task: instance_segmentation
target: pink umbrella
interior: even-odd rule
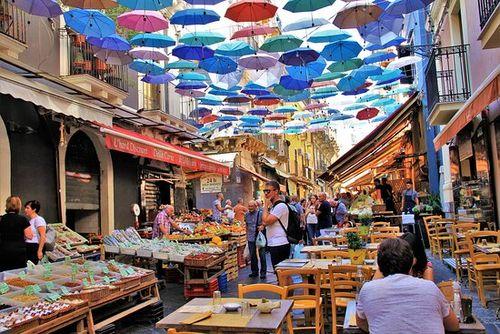
[[[246,27],[239,30],[234,33],[231,37],[231,39],[242,38],[251,37],[261,35],[266,35],[270,34],[279,33],[279,29],[277,27],[261,26],[249,26],[251,27]]]
[[[176,89],[175,92],[182,96],[187,96],[197,98],[204,97],[205,95],[205,93],[201,91],[194,90],[190,90]]]
[[[309,104],[304,108],[302,109],[306,110],[309,110],[320,109],[328,106],[328,104],[326,103],[312,103],[314,104]]]
[[[132,57],[140,59],[145,59],[159,61],[163,60],[166,61],[168,60],[168,57],[166,53],[163,49],[150,47],[137,47],[129,51],[129,53]]]
[[[241,57],[238,61],[238,64],[243,67],[248,69],[261,70],[266,69],[272,67],[276,64],[278,60],[274,57],[264,54],[258,54],[254,55],[250,55]]]
[[[154,32],[168,28],[168,22],[165,18],[161,13],[157,11],[135,10],[136,11],[127,12],[122,14],[118,16],[117,20],[119,25],[126,28],[138,31],[150,32]]]

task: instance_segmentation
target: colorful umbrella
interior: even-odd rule
[[[340,80],[337,85],[338,89],[345,92],[349,92],[357,90],[358,88],[364,84],[367,77],[359,74],[352,74],[352,73],[341,79]]]
[[[302,44],[303,40],[291,35],[284,34],[286,35],[280,35],[268,38],[264,42],[260,47],[260,49],[269,52],[285,52],[294,49],[298,48]]]
[[[393,103],[393,104],[383,107],[385,112],[388,114],[391,114],[397,110],[401,107],[401,104],[397,103]]]
[[[299,90],[294,90],[288,89],[279,84],[276,84],[273,88],[273,93],[274,93],[282,97],[288,97],[296,95],[301,93],[301,91]],[[279,81],[281,78],[278,80]]]
[[[251,27],[246,27],[239,30],[234,33],[231,37],[231,39],[244,38],[262,35],[265,35],[279,33],[279,29],[277,27],[261,26],[249,26]]]
[[[123,6],[130,8],[133,10],[143,10],[158,11],[162,9],[167,7],[172,6],[173,3],[172,0],[118,0],[118,3]]]
[[[134,60],[129,66],[129,68],[138,72],[150,75],[157,75],[164,74],[165,70],[164,68],[163,68],[158,64],[152,61],[148,60]]]
[[[185,33],[179,40],[179,42],[187,45],[206,46],[214,44],[219,43],[225,40],[225,36],[219,33],[207,31],[203,31],[199,32]]]
[[[266,117],[267,120],[272,120],[276,121],[280,120],[284,120],[288,118],[288,116],[284,114],[274,113],[267,116]],[[265,122],[264,124],[266,124]]]
[[[327,110],[327,114],[332,115],[336,115],[340,114],[340,111],[338,109],[330,108]]]
[[[369,51],[373,51],[380,50],[388,48],[392,46],[398,46],[402,44],[402,43],[406,41],[406,39],[402,37],[398,36],[397,36],[386,43],[382,45],[375,44],[371,43],[368,44],[365,49]]]
[[[210,5],[215,5],[219,3],[225,1],[223,0],[183,0],[186,2],[192,5],[205,5],[203,6]]]
[[[96,37],[100,38],[112,35],[116,33],[115,25],[112,19],[97,10],[87,10],[75,8],[63,13],[66,25],[78,33],[85,35],[88,37]]]
[[[327,72],[318,77],[314,78],[314,82],[324,82],[338,79],[343,77],[347,75],[343,73],[338,73]]]
[[[308,19],[303,19],[296,22],[290,24],[284,27],[283,30],[285,32],[295,31],[299,30],[308,29],[319,27],[330,23],[326,19],[320,18],[306,18]]]
[[[290,66],[286,67],[288,74],[293,78],[299,80],[305,80],[305,81],[319,77],[322,73],[326,66],[326,61],[320,56],[317,60],[306,64],[303,66]]]
[[[219,21],[220,17],[215,11],[203,8],[188,8],[175,12],[173,16],[170,19],[171,24],[175,24],[183,26],[192,25],[203,25],[214,22]]]
[[[312,34],[309,38],[308,41],[312,43],[331,43],[343,40],[345,40],[351,37],[352,36],[348,33],[344,31],[340,30],[329,29],[327,30],[317,31]]]
[[[381,96],[379,93],[369,93],[367,94],[366,94],[357,98],[356,102],[368,102],[376,100],[382,97]]]
[[[241,121],[249,124],[258,124],[262,122],[263,118],[258,116],[252,115],[244,115],[240,117],[240,119]]]
[[[328,104],[324,103],[312,103],[307,105],[302,109],[306,110],[310,110],[321,109],[328,106]]]
[[[306,124],[304,121],[297,120],[293,120],[293,121],[286,122],[284,125],[285,128],[305,128]]]
[[[390,15],[384,12],[376,21],[363,25],[358,28],[358,32],[363,39],[369,42],[376,44],[383,44],[388,42],[397,37],[403,28],[403,23],[404,19],[402,15],[394,16],[396,15]]]
[[[126,53],[122,51],[118,51],[106,49],[101,49],[97,47],[92,47],[92,51],[96,57],[111,65],[127,65],[133,62],[134,59]]]
[[[299,48],[288,51],[282,54],[280,58],[279,57],[279,62],[287,65],[302,66],[310,62],[312,62],[318,59],[320,55],[317,51],[306,47],[302,47],[304,48]]]
[[[202,60],[199,64],[199,67],[205,70],[210,73],[222,74],[226,74],[235,71],[238,65],[235,61],[228,57],[218,55],[214,55],[213,57]]]
[[[280,77],[280,85],[287,89],[294,90],[301,90],[306,89],[310,87],[312,83],[312,80],[306,81],[299,80],[295,79],[288,75]]]
[[[376,63],[395,58],[398,56],[392,52],[376,52],[364,58],[365,65],[366,64],[371,64]]]
[[[62,0],[62,3],[66,5],[66,6],[82,8],[83,9],[107,9],[112,8],[118,6],[118,3],[113,0]]]
[[[165,68],[170,70],[171,69],[176,69],[183,70],[192,69],[190,70],[196,69],[198,68],[198,64],[195,63],[190,61],[184,60],[180,59],[182,60],[179,60],[166,64]]]
[[[336,114],[330,117],[330,121],[340,121],[350,119],[354,117],[351,115],[342,114],[340,113],[341,114]]]
[[[188,60],[202,60],[210,58],[214,56],[214,51],[208,47],[202,46],[177,45],[172,51],[172,55],[173,55],[181,59]]]
[[[343,108],[343,111],[352,111],[359,110],[363,109],[367,107],[365,104],[357,103],[352,104],[348,105]]]
[[[237,96],[238,94],[238,92],[237,91],[222,89],[216,88],[214,88],[209,91],[209,94],[216,96],[226,96],[224,97],[231,96]]]
[[[210,74],[212,80],[218,87],[228,89],[235,86],[241,81],[243,74],[243,70],[239,69],[236,69],[236,71],[229,73],[221,75],[219,74]]]
[[[294,13],[303,12],[310,12],[333,5],[336,0],[290,0],[284,5],[283,9]]]
[[[364,88],[358,88],[358,89],[351,91],[346,91],[341,94],[347,96],[356,95],[360,95],[365,93],[369,91],[368,89]]]
[[[215,51],[215,53],[220,55],[232,57],[239,57],[251,54],[255,54],[256,51],[247,43],[242,41],[231,41],[220,44]]]
[[[209,79],[207,76],[202,73],[191,71],[189,72],[185,72],[179,73],[176,77],[177,80],[181,80],[198,81],[208,81]]]
[[[225,115],[221,116],[218,120],[218,121],[227,122],[233,122],[238,121],[238,118],[236,116],[228,115]]]
[[[379,75],[383,73],[383,69],[381,67],[373,65],[364,65],[359,68],[354,70],[357,73],[361,73],[364,75],[368,76],[372,76]]]
[[[283,125],[282,124],[276,121],[266,121],[260,126],[263,128],[279,128]],[[282,115],[278,115],[276,116],[280,116]],[[283,119],[286,119],[286,115],[285,118]],[[268,117],[265,118],[269,119]]]
[[[362,3],[358,2],[354,2],[349,4],[342,10],[338,12],[333,22],[333,24],[339,28],[343,29],[356,28],[365,25],[378,19],[383,12],[382,8],[378,6],[364,2]]]
[[[362,49],[361,45],[358,42],[350,40],[343,40],[326,45],[320,54],[327,60],[332,61],[338,61],[347,60],[358,56]]]
[[[109,36],[101,38],[95,37],[88,37],[87,42],[96,47],[103,49],[118,51],[130,51],[131,47],[128,41],[124,38],[116,34],[114,34]]]
[[[155,47],[160,48],[166,48],[172,46],[176,44],[175,40],[169,36],[162,34],[142,33],[136,35],[130,39],[130,43],[135,46]]]
[[[143,59],[159,61],[164,61],[168,60],[168,57],[166,53],[163,49],[159,48],[143,47],[137,47],[129,51],[129,53],[132,57],[140,59]]]
[[[396,100],[392,98],[382,98],[375,101],[370,105],[373,107],[381,107],[392,104],[396,102]]]
[[[204,107],[200,107],[193,109],[189,115],[189,117],[193,117],[197,118],[206,116],[207,115],[211,114],[212,110],[208,108]]]
[[[314,114],[308,111],[302,111],[300,112],[296,112],[292,117],[293,120],[303,120],[311,118],[313,115]]]
[[[271,18],[276,14],[277,7],[272,4],[269,0],[241,0],[232,4],[228,7],[224,16],[236,22],[256,22]]]
[[[336,62],[332,63],[328,68],[329,71],[335,73],[340,72],[344,72],[356,69],[363,65],[363,60],[358,58],[354,58],[352,59],[343,60]]]
[[[224,99],[224,102],[229,103],[233,103],[240,104],[247,103],[251,101],[251,98],[246,95],[242,94],[237,94],[233,96],[229,96]]]
[[[331,86],[332,87],[327,87],[316,89],[314,91],[315,94],[324,94],[337,93],[338,91],[339,90],[335,87]]]
[[[390,4],[386,9],[387,14],[395,15],[408,14],[414,11],[420,10],[426,7],[435,0],[396,0]]]
[[[48,17],[52,18],[63,14],[62,10],[57,2],[53,0],[7,0],[15,6],[28,13],[32,15],[44,17]]]
[[[219,116],[218,116],[214,114],[210,114],[203,117],[202,118],[199,122],[201,124],[205,124],[213,122],[217,120],[218,120]]]
[[[164,73],[166,74],[156,75],[147,75],[142,78],[141,81],[151,84],[164,84],[174,80],[174,75],[170,73]]]
[[[222,108],[224,109],[220,109],[219,112],[220,113],[228,115],[235,115],[239,116],[244,114],[243,113],[240,109],[236,108]]]
[[[423,60],[420,56],[405,56],[407,57],[402,57],[391,62],[387,67],[388,70],[391,70],[411,65],[415,64]]]
[[[379,81],[385,81],[390,80],[394,78],[400,77],[400,76],[402,73],[400,69],[395,69],[393,70],[385,70],[381,75],[373,76],[372,75],[371,79],[378,82]]]
[[[379,112],[380,111],[376,108],[365,108],[361,110],[356,114],[356,118],[359,120],[368,120],[375,117]]]
[[[382,115],[378,116],[372,119],[372,122],[381,122],[385,120],[385,118],[386,120],[388,116],[386,115]]]
[[[329,92],[331,93],[323,93],[321,94],[315,93],[310,96],[311,99],[316,100],[320,100],[332,97],[337,95],[339,93],[333,92]]]
[[[280,64],[276,64],[275,66],[269,68],[265,71],[248,71],[249,76],[251,80],[257,84],[261,85],[265,87],[269,87],[273,85],[278,83],[280,78],[284,71],[284,67]]]
[[[204,96],[205,96],[205,92],[196,90],[188,89],[175,89],[175,92],[180,95],[183,96],[187,96],[193,98],[200,98]]]
[[[163,15],[159,12],[155,11],[138,10],[136,11],[126,12],[118,16],[117,19],[118,25],[132,30],[148,32],[153,32],[162,30],[168,28],[168,22]]]
[[[259,70],[267,69],[273,67],[279,61],[271,55],[263,54],[256,54],[254,55],[249,55],[241,57],[238,61],[238,64],[243,67],[248,69]]]
[[[291,106],[282,106],[277,108],[273,111],[276,113],[284,114],[289,113],[293,113],[298,111],[297,107]]]
[[[254,102],[255,105],[267,105],[265,106],[274,105],[280,103],[281,100],[280,99],[278,96],[271,94],[268,95],[260,96],[255,99]]]
[[[188,90],[203,89],[208,87],[206,83],[198,81],[180,81],[175,87],[175,88],[183,90]]]
[[[261,116],[265,116],[270,114],[271,112],[266,108],[255,108],[248,111],[248,114],[252,115]]]

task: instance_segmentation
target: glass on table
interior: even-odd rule
[[[216,313],[221,313],[223,308],[222,303],[221,292],[217,290],[213,292],[213,312]]]
[[[487,246],[487,240],[485,239],[481,239],[481,245],[483,246]]]
[[[242,301],[241,304],[241,316],[249,316],[251,314],[250,311],[250,303],[247,301]]]
[[[472,316],[472,298],[469,296],[463,296],[462,295],[461,300],[462,318],[464,323],[472,323],[474,320]]]

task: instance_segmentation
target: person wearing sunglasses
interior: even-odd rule
[[[270,254],[273,267],[284,260],[288,259],[290,254],[290,245],[287,238],[286,231],[289,219],[289,207],[281,199],[279,187],[279,183],[275,181],[267,181],[265,187],[264,191],[265,198],[262,219],[262,224],[259,228],[259,230],[266,229],[266,235],[268,243],[268,247]]]

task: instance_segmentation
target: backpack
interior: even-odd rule
[[[54,250],[55,247],[57,234],[54,228],[47,224],[46,229],[46,239],[45,244],[44,246],[46,251],[50,251]]]
[[[302,231],[300,227],[300,218],[296,210],[292,209],[290,205],[282,201],[278,201],[273,205],[275,206],[283,202],[288,208],[289,212],[288,222],[288,226],[286,229],[279,218],[278,221],[286,233],[287,239],[290,244],[298,244],[301,239],[302,241]]]

